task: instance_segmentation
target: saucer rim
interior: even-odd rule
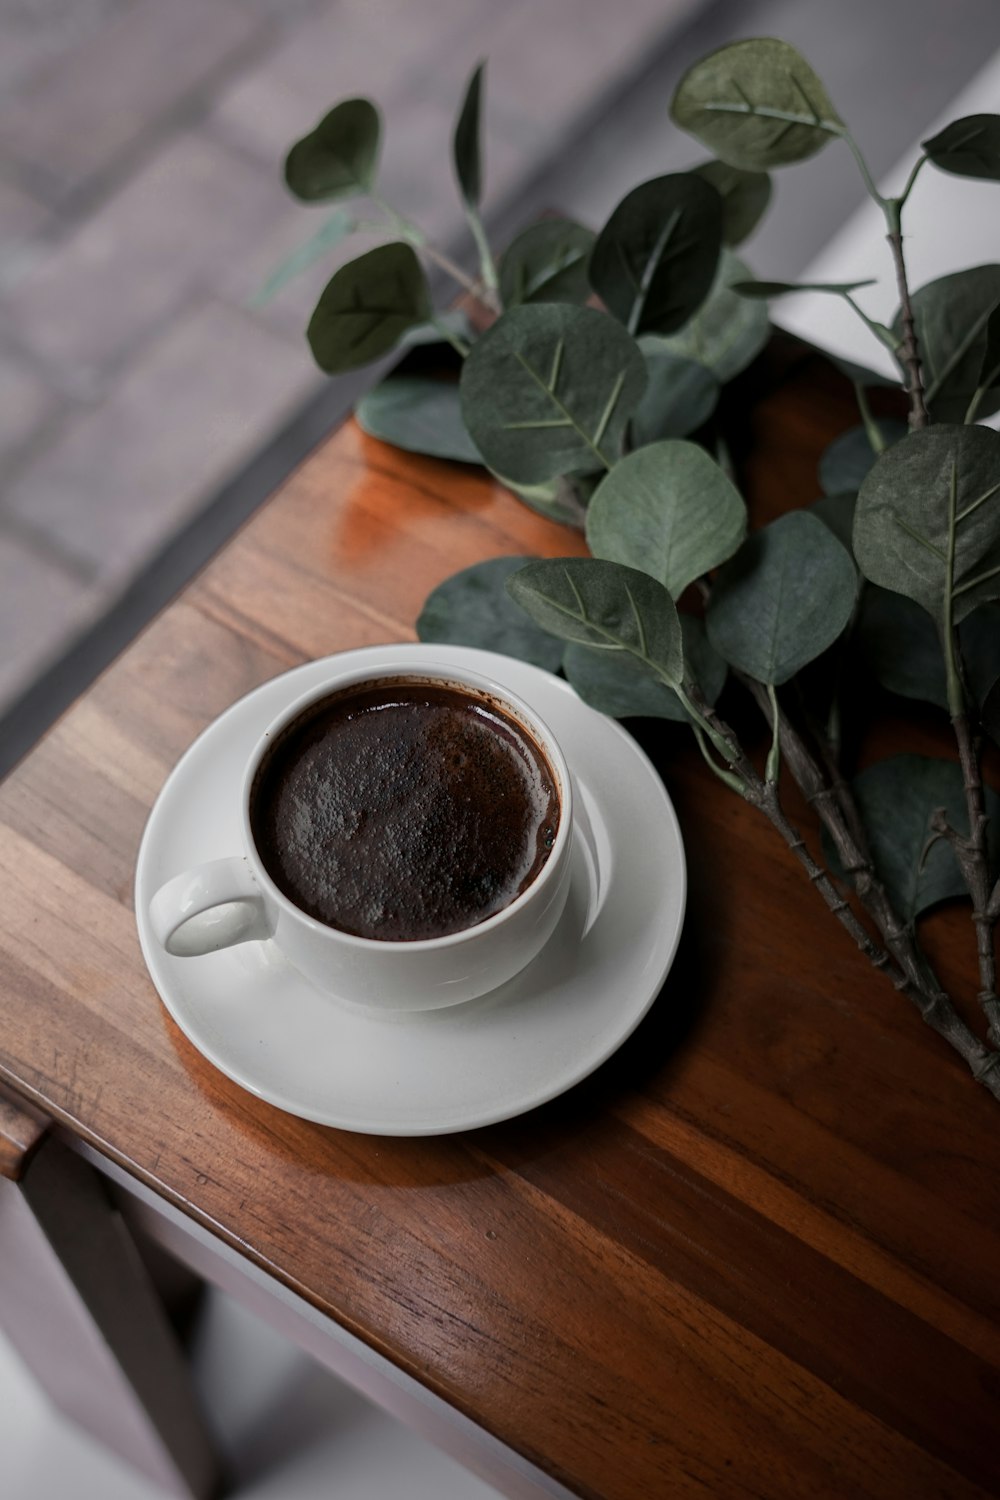
[[[522,1115],[560,1096],[592,1074],[620,1048],[645,1017],[659,995],[675,959],[685,919],[688,887],[686,853],[677,814],[666,787],[645,751],[621,725],[587,706],[568,682],[531,663],[478,648],[439,643],[394,642],[346,650],[300,663],[255,686],[228,706],[198,734],[171,769],[150,810],[137,855],[134,886],[135,915],[141,949],[149,978],[166,1012],[195,1049],[235,1085],[285,1113],[325,1126],[360,1134],[415,1138],[457,1133],[485,1127]],[[568,1066],[528,1097],[501,1097],[492,1108],[455,1120],[446,1119],[447,1109],[430,1110],[426,1118],[388,1122],[383,1104],[369,1118],[338,1116],[333,1107],[321,1110],[297,1102],[288,1089],[253,1081],[242,1064],[228,1062],[224,1052],[192,1022],[181,1000],[170,998],[171,982],[158,960],[163,958],[151,933],[141,889],[151,847],[176,780],[226,719],[258,695],[286,682],[290,698],[302,693],[294,680],[324,668],[346,670],[354,664],[377,667],[380,658],[400,653],[416,661],[463,664],[492,676],[502,688],[504,666],[510,664],[532,676],[540,691],[566,694],[583,713],[594,713],[619,741],[623,751],[640,763],[659,792],[657,813],[665,819],[672,848],[664,857],[675,885],[673,926],[657,967],[641,986],[644,999],[627,1007],[627,1022],[580,1061],[579,1048],[572,1047]],[[335,998],[334,1005],[345,1005],[372,1028],[383,1023],[416,1027],[425,1024],[425,1011],[377,1011],[368,1016],[363,1008]],[[572,753],[563,747],[571,776],[575,775]],[[524,694],[523,687],[511,686],[510,691]],[[644,925],[657,919],[652,912]]]

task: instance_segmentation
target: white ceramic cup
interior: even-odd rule
[[[427,1010],[460,1003],[488,992],[513,977],[537,955],[552,934],[565,905],[569,889],[573,810],[571,778],[562,753],[549,728],[523,701],[496,682],[462,667],[387,663],[377,670],[359,669],[335,674],[294,701],[267,729],[250,754],[241,790],[242,851],[179,874],[164,884],[150,900],[149,913],[154,935],[170,955],[194,958],[247,941],[273,941],[284,957],[318,988],[346,1000],[388,1010]],[[560,804],[559,828],[549,857],[533,881],[509,905],[478,924],[445,936],[413,941],[386,941],[356,936],[316,920],[294,904],[271,880],[255,847],[250,821],[250,797],[258,766],[276,737],[314,703],[362,684],[403,681],[457,687],[494,701],[529,733],[541,749],[555,776]]]

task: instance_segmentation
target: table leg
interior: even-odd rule
[[[185,1358],[130,1234],[94,1168],[49,1136],[37,1146],[19,1174],[0,1174],[0,1326],[58,1408],[169,1492],[204,1500],[219,1489],[219,1466],[198,1408]]]

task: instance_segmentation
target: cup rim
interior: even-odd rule
[[[521,698],[495,679],[463,666],[431,661],[418,664],[391,659],[380,665],[349,670],[303,692],[276,716],[261,735],[248,762],[241,789],[241,820],[245,855],[257,882],[276,905],[299,923],[361,953],[426,952],[458,946],[482,934],[496,930],[533,900],[555,879],[571,837],[573,808],[572,780],[563,752],[546,721]],[[250,820],[250,794],[260,764],[275,737],[313,704],[359,684],[401,678],[470,687],[514,710],[538,741],[560,783],[560,825],[548,860],[532,882],[503,908],[482,921],[449,934],[423,939],[380,939],[353,934],[311,916],[287,896],[270,877],[256,848]]]

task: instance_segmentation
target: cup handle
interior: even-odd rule
[[[155,937],[169,954],[180,957],[199,956],[244,942],[265,939],[273,934],[273,926],[267,912],[263,896],[244,857],[230,857],[209,862],[179,875],[166,882],[150,899],[149,914]]]

